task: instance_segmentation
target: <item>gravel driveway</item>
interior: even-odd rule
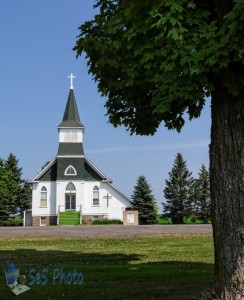
[[[110,225],[105,226],[95,225],[90,226],[86,225],[84,226],[58,226],[36,227],[0,227],[0,237],[53,237],[63,238],[61,237],[70,238],[89,238],[100,237],[131,238],[141,236],[153,236],[166,235],[193,234],[212,234],[212,225],[148,225],[132,226]]]

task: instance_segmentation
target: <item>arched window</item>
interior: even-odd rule
[[[99,206],[99,189],[96,185],[93,189],[93,205],[95,206]]]
[[[40,203],[40,207],[47,207],[47,189],[44,185],[41,189],[41,196]]]
[[[72,192],[76,191],[75,185],[71,182],[69,182],[66,187],[66,191]]]
[[[70,165],[65,171],[65,175],[69,175],[73,176],[77,175],[77,173],[74,167]]]

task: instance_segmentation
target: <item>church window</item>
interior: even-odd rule
[[[96,185],[93,189],[93,204],[94,206],[98,206],[99,204],[99,189]]]
[[[45,186],[44,185],[41,189],[41,193],[40,206],[43,207],[47,207],[47,190]]]
[[[66,133],[65,131],[65,135],[64,139],[65,137],[65,142],[77,142],[77,132],[73,131],[67,131]]]
[[[77,173],[74,167],[70,165],[65,171],[65,175],[69,175],[73,176],[77,175]]]
[[[72,192],[76,190],[75,185],[71,182],[69,182],[66,187],[66,191]]]

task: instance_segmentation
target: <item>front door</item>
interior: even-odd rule
[[[75,210],[76,208],[76,195],[74,194],[66,194],[65,197],[65,210]]]

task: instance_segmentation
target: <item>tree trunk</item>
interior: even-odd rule
[[[218,89],[212,96],[212,123],[211,134],[210,157],[210,176],[212,207],[212,214],[213,230],[215,253],[215,273],[214,286],[217,296],[221,299],[235,300],[244,299],[244,119],[243,115],[238,118],[235,106],[235,99],[229,95],[224,89]]]

